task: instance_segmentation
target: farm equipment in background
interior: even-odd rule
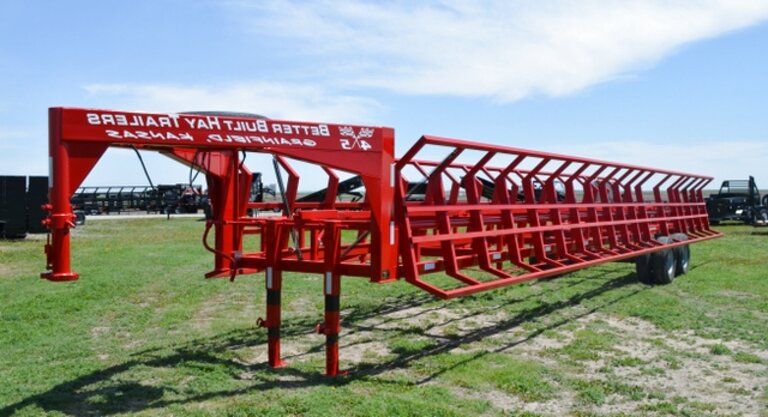
[[[206,223],[202,243],[213,255],[213,268],[205,277],[230,277],[262,272],[266,289],[266,318],[257,322],[267,330],[268,364],[273,367],[284,366],[280,353],[281,291],[286,271],[320,275],[325,302],[323,323],[316,328],[326,339],[326,375],[338,375],[342,277],[363,277],[374,283],[403,281],[445,300],[532,280],[553,277],[606,262],[633,261],[640,281],[661,285],[688,271],[690,256],[689,244],[721,236],[710,228],[702,190],[712,179],[705,176],[424,135],[399,159],[395,158],[393,128],[285,121],[211,114],[156,114],[52,107],[49,112],[52,177],[48,220],[47,269],[40,277],[56,282],[79,279],[70,264],[70,234],[74,217],[69,198],[110,145],[156,151],[206,174],[212,217]],[[272,154],[283,202],[251,202],[253,174],[242,162],[248,151]],[[291,159],[319,166],[327,175],[327,187],[308,201],[298,199],[299,173],[291,166]],[[360,177],[364,191],[356,201],[338,201],[339,191],[359,184],[356,179],[342,186],[336,170]],[[249,217],[248,209],[280,209],[281,215],[270,217]],[[256,239],[251,251],[244,251],[244,239]],[[288,178],[284,186],[281,180],[283,171]],[[213,245],[207,239],[213,230]]]
[[[40,207],[47,201],[48,183],[48,178],[43,176],[0,176],[0,238],[15,239],[21,239],[26,237],[28,233],[43,233],[48,231],[41,223],[45,215]]]
[[[162,184],[155,186],[95,186],[79,187],[71,197],[71,203],[74,209],[82,211],[86,214],[108,214],[135,211],[141,211],[163,213],[196,213],[202,206],[203,193],[201,187],[197,187],[186,184]]]
[[[354,190],[361,189],[364,185],[361,177],[358,175],[338,183],[336,194],[336,198],[346,195],[350,197],[350,201],[355,202],[360,201],[364,197],[363,193]],[[328,187],[297,198],[296,202],[322,202],[326,200],[328,191]]]
[[[723,181],[718,193],[708,196],[706,200],[706,206],[710,224],[718,224],[723,221],[740,221],[748,224],[752,224],[766,216],[764,220],[768,220],[768,212],[765,208],[768,204],[768,195],[761,197],[759,190],[755,182],[754,177],[750,176],[748,180],[727,180]]]

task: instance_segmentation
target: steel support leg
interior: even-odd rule
[[[267,328],[268,336],[268,363],[270,367],[279,368],[286,364],[281,360],[280,341],[281,313],[281,271],[274,271],[271,267],[267,269],[266,308],[267,312],[266,320],[262,325]]]
[[[268,363],[270,367],[277,368],[284,366],[286,364],[281,359],[280,343],[281,309],[282,269],[276,266],[279,256],[281,236],[281,231],[274,220],[267,223],[264,233],[263,238],[275,243],[266,247],[266,251],[269,264],[265,270],[266,304],[266,320],[261,322],[261,326],[267,328],[268,336]]]
[[[324,239],[324,259],[326,270],[323,281],[325,301],[324,322],[320,329],[322,333],[326,335],[326,376],[337,376],[339,372],[339,334],[341,329],[340,322],[340,304],[341,276],[335,269],[338,258],[341,238],[341,233],[337,223],[330,222],[325,225]]]
[[[326,275],[326,283],[325,306],[323,332],[326,336],[326,376],[337,376],[339,373],[339,334],[341,329],[340,322],[340,279],[339,275],[328,272]]]

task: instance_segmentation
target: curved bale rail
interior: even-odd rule
[[[258,321],[268,332],[268,363],[273,367],[283,366],[280,350],[282,272],[316,273],[322,276],[325,301],[324,321],[316,330],[326,336],[326,375],[339,374],[339,353],[341,277],[362,277],[380,283],[403,280],[440,298],[453,298],[535,279],[547,278],[610,261],[635,261],[640,281],[663,284],[688,271],[689,244],[720,236],[709,228],[702,190],[711,179],[702,176],[423,135],[401,159],[394,159],[394,130],[390,128],[272,120],[259,117],[219,114],[158,114],[71,108],[49,109],[51,178],[49,217],[44,221],[50,232],[46,246],[47,270],[40,275],[53,282],[79,279],[70,264],[70,229],[76,226],[69,199],[109,146],[156,151],[205,174],[213,213],[203,232],[203,245],[213,253],[213,268],[205,277],[227,277],[264,272],[267,305],[266,318]],[[248,152],[271,154],[284,201],[263,203],[248,201],[252,174],[244,164]],[[314,164],[327,175],[327,186],[314,202],[298,199],[300,177],[290,160]],[[363,200],[341,202],[336,194],[351,191],[354,184],[364,186]],[[247,213],[255,209],[281,210],[280,216],[251,218]],[[244,251],[244,239],[255,239],[255,250]],[[351,174],[360,179],[340,181],[339,172]]]
[[[690,253],[688,244],[718,236],[709,226],[702,191],[712,178],[689,174],[506,147],[486,145],[425,135],[397,163],[397,217],[400,228],[403,275],[407,281],[441,298],[452,298],[529,280],[550,277],[608,261],[632,260],[636,262],[639,279],[646,283],[670,284],[675,275],[687,273]],[[420,177],[423,194],[419,203],[408,202],[413,196],[403,173],[408,170]],[[460,285],[445,289],[430,283],[425,275],[442,270]],[[447,156],[438,162],[418,158],[422,154],[433,154],[439,151]],[[456,162],[467,153],[471,162]],[[476,271],[473,275],[463,272],[467,267]]]

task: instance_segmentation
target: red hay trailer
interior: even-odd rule
[[[401,159],[394,158],[394,130],[390,128],[286,121],[212,114],[157,114],[70,108],[49,109],[51,179],[49,216],[44,222],[51,231],[46,248],[48,270],[40,275],[55,282],[78,279],[70,264],[70,229],[75,227],[70,197],[109,146],[156,151],[206,173],[213,215],[206,225],[202,243],[214,254],[214,267],[205,277],[230,276],[264,271],[267,303],[266,319],[258,322],[268,330],[268,365],[280,367],[280,297],[284,271],[322,274],[326,318],[318,330],[326,336],[327,375],[338,374],[341,276],[365,277],[378,284],[402,279],[440,298],[451,298],[556,275],[611,261],[634,260],[641,282],[666,283],[688,270],[688,244],[720,236],[709,227],[702,189],[711,181],[710,177],[423,135]],[[270,153],[288,176],[284,203],[254,203],[248,201],[252,174],[242,162],[241,152]],[[324,202],[297,202],[300,176],[289,164],[289,158],[317,165],[329,175]],[[360,175],[366,191],[363,201],[338,202],[335,195],[340,181],[334,170]],[[247,209],[282,208],[280,217],[249,218]],[[243,252],[243,239],[258,239],[259,251]],[[432,278],[435,272],[454,279],[455,285],[441,286]],[[210,229],[215,235],[213,247],[207,243]]]

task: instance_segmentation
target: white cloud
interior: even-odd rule
[[[270,118],[326,121],[341,120],[362,123],[372,120],[372,112],[380,107],[379,103],[372,99],[333,93],[317,86],[251,82],[220,85],[211,85],[189,86],[152,84],[148,85],[132,84],[94,84],[83,87],[93,98],[109,107],[122,107],[127,109],[166,112],[210,110],[246,112],[260,114]]]
[[[491,97],[502,102],[513,101],[532,94],[564,95],[616,78],[653,63],[688,43],[752,25],[768,17],[768,2],[761,0],[583,0],[579,1],[555,0],[540,2],[501,0],[435,0],[426,2],[343,0],[306,2],[297,0],[273,0],[257,2],[230,2],[237,14],[253,32],[259,35],[300,41],[298,45],[290,43],[285,48],[313,59],[320,75],[331,82],[378,87],[402,93]]]
[[[367,111],[380,105],[376,102],[356,97],[326,96],[327,91],[312,87],[254,83],[225,86],[209,86],[187,87],[178,86],[101,84],[85,86],[86,91],[99,100],[109,101],[108,107],[151,111],[208,110],[241,111],[258,113],[265,110],[268,117],[285,119],[366,122],[373,116]],[[715,180],[709,187],[717,187],[720,181],[730,178],[746,178],[749,174],[758,178],[768,178],[768,169],[765,165],[764,155],[768,155],[768,141],[729,141],[700,142],[695,144],[631,141],[616,141],[550,144],[540,144],[536,150],[548,152],[713,176]],[[133,153],[111,151],[103,159],[87,180],[88,184],[146,183]],[[170,169],[166,167],[175,165],[164,158],[145,153],[150,171],[158,182],[171,182],[186,178],[188,170],[180,166]],[[319,179],[309,176],[303,181],[304,191],[323,187]],[[22,131],[0,130],[0,139],[21,138],[29,134]],[[732,157],[734,150],[739,153],[738,164]],[[7,140],[0,143],[7,147],[12,145]],[[264,167],[255,167],[260,171]]]
[[[562,96],[633,73],[654,63],[688,44],[753,25],[768,18],[768,0],[551,0],[536,2],[509,0],[436,0],[417,2],[398,0],[379,2],[363,0],[266,0],[254,2],[244,0],[227,2],[260,44],[283,48],[282,55],[297,60],[296,72],[305,71],[299,84],[271,81],[245,81],[222,84],[182,85],[146,84],[93,84],[84,87],[95,106],[153,111],[216,110],[261,113],[271,118],[366,123],[378,120],[376,113],[383,107],[377,100],[341,92],[372,86],[397,93],[491,98],[502,103],[534,95]],[[747,177],[768,178],[761,156],[768,154],[768,145],[758,142],[704,142],[694,146],[632,142],[609,142],[578,145],[561,143],[548,148],[554,152],[711,175],[717,179]],[[729,156],[735,148],[740,154],[738,166]],[[137,169],[135,181],[140,181],[143,174]],[[122,158],[128,163],[134,156],[125,154]]]

